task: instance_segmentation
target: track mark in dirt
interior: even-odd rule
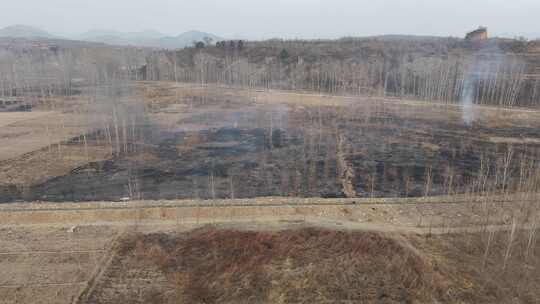
[[[102,249],[98,249],[94,250],[87,250],[67,251],[24,251],[4,252],[0,252],[0,255],[5,255],[3,256],[10,255],[21,255],[26,254],[24,255],[41,254],[79,254],[94,253],[98,253],[105,252],[108,250]]]
[[[115,255],[115,247],[119,238],[124,234],[124,231],[120,231],[111,241],[103,257],[96,267],[89,280],[85,282],[86,286],[81,292],[77,298],[72,301],[73,304],[81,304],[86,303],[94,291],[100,280],[103,275],[110,266]]]
[[[62,286],[66,286],[83,285],[87,284],[86,280],[81,282],[76,282],[56,283],[46,283],[26,284],[22,285],[20,284],[14,284],[0,285],[0,288],[19,288],[26,287],[24,288],[33,287],[45,287]]]
[[[354,179],[355,177],[354,170],[347,161],[345,155],[346,155],[345,146],[347,140],[343,134],[339,134],[338,138],[337,151],[337,157],[336,157],[342,185],[343,192],[347,198],[353,198],[357,197],[354,185]]]

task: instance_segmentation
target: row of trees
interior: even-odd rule
[[[76,83],[80,83],[90,87],[95,86],[109,85],[115,80],[140,79],[140,68],[144,63],[145,55],[148,51],[131,48],[91,47],[77,47],[75,48],[31,49],[22,51],[18,50],[0,50],[0,97],[7,97],[25,95],[46,97],[47,96],[69,95],[74,93]]]
[[[430,41],[401,41],[354,40],[350,41],[332,41],[294,42],[272,41],[247,43],[240,52],[227,52],[222,45],[200,49],[192,48],[171,52],[154,52],[148,56],[141,74],[148,80],[165,80],[182,82],[213,83],[252,88],[306,90],[324,93],[398,97],[454,103],[461,102],[466,87],[473,87],[473,103],[507,106],[535,106],[540,104],[540,77],[531,75],[527,57],[508,50],[503,50],[497,45],[490,45],[477,49],[467,47],[452,40]]]
[[[131,144],[142,140],[143,135],[137,126],[145,119],[145,109],[143,104],[132,98],[129,80],[134,79],[141,79],[140,70],[148,50],[129,48],[95,47],[71,47],[67,48],[14,50],[0,50],[0,100],[14,97],[22,98],[47,109],[57,109],[75,114],[79,121],[77,122],[83,129],[80,139],[88,158],[88,142],[92,141],[110,148],[110,155],[116,155],[133,152],[136,146]],[[66,122],[62,120],[49,120],[46,125],[47,133],[64,132]],[[58,96],[80,95],[80,98],[69,99],[69,103]],[[59,155],[62,155],[61,144],[50,143],[50,148],[57,147]]]
[[[321,93],[372,96],[388,96],[454,103],[461,102],[466,92],[474,103],[507,106],[537,106],[540,102],[540,78],[536,74],[530,56],[524,56],[503,44],[489,45],[473,48],[453,39],[416,40],[412,39],[346,39],[335,41],[286,41],[274,40],[258,42],[229,41],[202,48],[193,47],[175,51],[167,51],[131,48],[97,47],[82,47],[27,50],[23,52],[0,50],[0,96],[11,96],[30,93],[41,96],[72,94],[75,83],[82,82],[90,86],[106,85],[115,80],[162,80],[205,84],[212,83],[251,88],[307,90]]]

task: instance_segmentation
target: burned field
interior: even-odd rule
[[[475,121],[470,125],[462,120],[462,108],[448,105],[412,103],[398,100],[348,99],[325,104],[325,97],[321,95],[319,102],[303,102],[286,94],[262,98],[262,94],[241,92],[232,94],[214,89],[194,90],[188,88],[162,87],[158,94],[144,94],[144,111],[122,117],[119,121],[62,143],[63,147],[86,153],[90,150],[105,151],[108,157],[99,157],[73,167],[69,170],[23,186],[4,182],[2,200],[84,201],[129,199],[238,198],[273,196],[330,197],[408,197],[493,191],[530,191],[536,174],[540,144],[540,121],[535,112],[478,108]],[[51,153],[49,148],[34,153]]]
[[[20,155],[1,161],[0,196],[3,202],[34,201],[1,205],[0,215],[5,229],[0,242],[19,249],[0,254],[5,270],[11,273],[0,286],[0,292],[10,304],[24,302],[44,290],[43,303],[289,303],[293,302],[338,303],[360,302],[371,303],[476,303],[513,302],[533,303],[538,296],[537,250],[538,207],[540,120],[536,111],[475,107],[475,121],[464,123],[461,107],[399,100],[337,97],[281,92],[264,92],[142,83],[140,92],[74,112],[68,100],[53,113],[34,108],[29,112],[8,112],[13,121],[5,123],[2,134],[16,134],[27,129],[29,138],[42,138],[34,147],[21,147]],[[28,282],[36,270],[54,274]],[[425,199],[394,199],[390,197],[439,196]],[[63,136],[47,138],[47,127]],[[258,197],[258,199],[234,201],[218,199]],[[385,197],[362,200],[357,197]]]
[[[345,160],[353,173],[351,180],[353,194],[359,196],[385,197],[422,196],[463,193],[476,193],[492,190],[523,190],[523,185],[519,182],[530,177],[537,165],[538,153],[538,128],[513,126],[507,127],[487,127],[488,121],[479,122],[471,125],[463,124],[459,118],[442,118],[449,109],[428,107],[400,115],[400,110],[383,108],[358,122],[358,117],[362,117],[362,110],[350,115],[341,127]],[[348,119],[357,123],[352,127],[348,127]],[[504,141],[518,138],[517,143]],[[531,141],[520,141],[523,137]],[[502,139],[498,143],[495,139]]]

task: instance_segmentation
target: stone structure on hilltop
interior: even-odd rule
[[[480,27],[479,28],[471,32],[467,33],[465,40],[470,41],[480,41],[488,39],[487,27]]]

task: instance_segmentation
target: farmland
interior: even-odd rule
[[[86,125],[70,125],[68,121],[79,121],[77,112],[58,114],[40,111],[4,115],[29,115],[28,119],[13,122],[3,128],[6,143],[17,141],[6,146],[6,153],[21,155],[2,164],[4,190],[12,200],[79,201],[117,200],[124,197],[136,199],[241,198],[268,196],[334,197],[416,197],[496,191],[532,191],[524,181],[533,176],[540,143],[537,112],[523,109],[505,110],[484,106],[475,107],[476,119],[473,125],[464,124],[460,108],[453,105],[423,103],[388,99],[328,96],[312,94],[241,90],[216,87],[178,86],[173,83],[139,83],[134,90],[141,109],[101,130],[88,119]],[[105,121],[109,118],[92,113],[93,121]],[[495,179],[505,179],[503,188]],[[57,124],[49,126],[52,117]],[[39,167],[31,162],[39,159]],[[54,135],[47,138],[47,129]],[[26,139],[34,145],[25,145]],[[248,183],[240,181],[247,176]],[[38,168],[39,174],[31,173]]]
[[[4,141],[26,138],[35,145],[11,146],[9,158],[1,163],[3,200],[10,203],[0,205],[2,255],[2,267],[7,273],[0,285],[0,292],[9,303],[26,303],[39,292],[43,303],[133,303],[140,301],[163,303],[178,298],[185,302],[233,302],[245,297],[258,301],[377,301],[384,298],[389,303],[459,299],[468,302],[489,302],[502,297],[535,298],[536,239],[538,215],[536,159],[540,142],[537,111],[476,106],[474,124],[464,123],[460,106],[385,98],[365,98],[276,91],[261,91],[188,84],[139,82],[133,85],[132,93],[118,104],[125,109],[144,109],[125,116],[129,123],[117,123],[105,114],[92,111],[86,124],[69,124],[84,112],[68,111],[81,100],[64,101],[55,111],[35,106],[31,112],[5,112]],[[343,277],[329,269],[324,279],[318,271],[346,262],[328,250],[328,237],[348,245],[338,250],[358,265]],[[253,267],[241,267],[227,255],[238,250],[253,257]],[[376,266],[393,259],[392,270],[403,274],[399,284]],[[185,250],[197,244],[192,250],[213,252],[219,263],[205,265],[214,258],[194,255]],[[312,288],[319,283],[329,288],[319,295],[297,292]],[[357,279],[368,271],[378,273],[360,285],[345,285]],[[225,282],[232,286],[208,292],[208,287]],[[241,288],[242,278],[249,278],[251,283]],[[61,131],[47,138],[47,129]],[[418,292],[411,293],[410,284],[417,284]],[[191,261],[186,269],[181,258]],[[208,273],[201,282],[200,271]],[[285,240],[295,240],[296,248]],[[457,274],[467,272],[467,280]],[[226,239],[228,245],[215,245]],[[506,293],[494,292],[505,287]]]
[[[38,51],[33,49],[13,55],[25,58],[13,73],[13,57],[0,57],[0,97],[0,248],[0,297],[8,303],[240,303],[534,303],[539,297],[539,253],[540,121],[536,42],[500,41],[497,50],[450,39],[410,40],[345,39],[336,41],[273,41],[223,44],[172,51],[120,48],[92,45]]]

